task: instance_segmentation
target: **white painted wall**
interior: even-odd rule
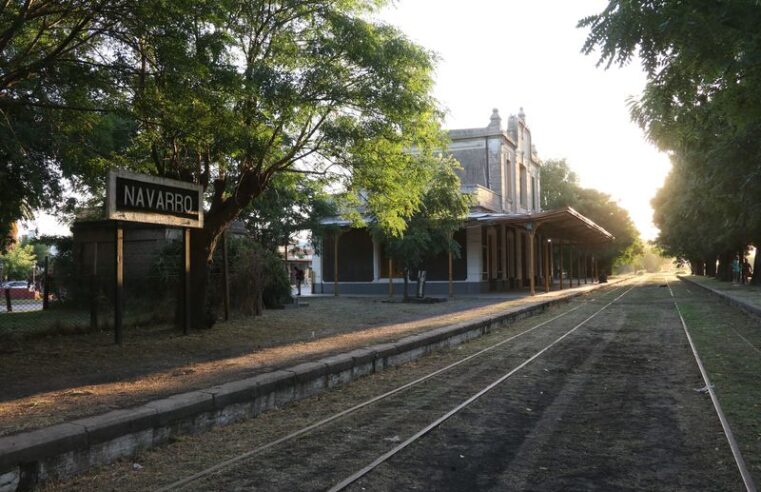
[[[466,228],[467,272],[467,282],[481,282],[482,264],[481,226]]]
[[[312,270],[314,273],[314,284],[317,285],[322,282],[322,260],[320,255],[315,252],[312,256]],[[317,249],[322,250],[322,243],[320,242]]]

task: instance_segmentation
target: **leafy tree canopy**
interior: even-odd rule
[[[451,158],[434,157],[433,162],[436,166],[435,171],[427,182],[419,210],[408,219],[405,232],[401,235],[388,234],[382,227],[374,226],[374,233],[381,238],[388,254],[403,271],[412,271],[425,268],[425,263],[442,253],[451,251],[456,258],[461,253],[458,243],[452,239],[454,232],[461,227],[466,218],[471,199],[460,191],[460,181],[455,171],[459,168],[459,164]]]
[[[559,160],[548,160],[543,163],[541,170],[541,196],[543,208],[548,209],[570,206],[591,219],[615,236],[615,240],[604,247],[598,254],[601,262],[608,265],[629,263],[642,252],[642,244],[639,238],[639,234],[627,211],[608,195],[597,190],[581,187],[578,182],[578,178],[564,158]]]
[[[658,242],[666,251],[694,262],[699,260],[714,264],[717,256],[742,249],[749,243],[761,245],[761,219],[758,196],[761,185],[761,165],[757,158],[761,133],[761,63],[761,39],[758,35],[761,12],[756,1],[742,0],[727,2],[684,2],[676,0],[641,1],[611,0],[604,12],[581,20],[579,25],[591,30],[582,51],[590,54],[599,49],[599,63],[608,66],[628,63],[638,56],[648,76],[648,82],[641,97],[630,102],[632,116],[659,147],[671,153],[673,166],[671,174],[654,200],[655,221],[661,230]],[[761,283],[761,275],[753,279]]]
[[[68,184],[72,191],[101,196],[107,168],[119,167],[199,183],[206,189],[207,210],[203,229],[192,232],[193,293],[205,293],[205,265],[211,261],[219,237],[229,224],[282,173],[323,176],[350,201],[362,194],[378,225],[391,234],[401,234],[409,217],[419,208],[424,185],[432,174],[430,155],[442,147],[441,113],[431,94],[434,57],[391,26],[369,20],[371,13],[387,2],[375,0],[285,0],[278,2],[259,0],[218,0],[117,2],[40,1],[5,8],[0,19],[0,51],[4,67],[0,76],[0,108],[7,116],[1,120],[0,181],[4,195],[1,223],[21,217],[25,211],[59,204]]]
[[[10,248],[6,254],[0,256],[0,261],[3,267],[3,276],[8,279],[13,280],[26,280],[33,270],[36,263],[36,258],[34,252],[34,248],[31,244],[25,245],[18,244]]]

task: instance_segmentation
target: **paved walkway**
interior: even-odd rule
[[[761,316],[761,288],[754,286],[746,285],[730,282],[720,281],[712,277],[689,275],[679,277],[692,285],[698,286],[713,293],[721,298],[729,304],[737,307],[757,316]]]

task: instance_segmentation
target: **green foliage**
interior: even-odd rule
[[[30,244],[25,245],[19,244],[12,247],[4,255],[0,255],[0,260],[3,266],[3,276],[10,280],[25,280],[30,277],[36,263],[36,258],[34,252],[34,247]]]
[[[627,211],[623,208],[607,194],[593,189],[583,188],[578,184],[578,178],[564,159],[559,160],[549,160],[543,163],[541,170],[542,194],[542,201],[544,209],[560,208],[569,206],[586,216],[615,236],[614,241],[603,246],[596,253],[602,266],[621,265],[631,263],[642,251],[642,244],[639,238],[639,234]]]
[[[576,173],[572,171],[564,158],[559,160],[548,160],[543,163],[541,171],[541,193],[542,209],[547,210],[563,207],[577,202],[578,198],[578,191],[580,187]]]
[[[459,164],[451,158],[443,158],[435,157],[435,171],[427,182],[419,209],[408,219],[402,235],[389,234],[383,227],[376,224],[373,229],[383,242],[387,252],[397,265],[406,271],[424,269],[425,263],[443,252],[451,251],[456,258],[460,255],[459,245],[451,238],[455,231],[461,227],[467,216],[470,197],[460,192],[460,181],[455,171],[459,168]]]
[[[295,173],[282,173],[274,178],[270,186],[260,195],[242,212],[241,216],[255,241],[270,251],[276,251],[277,247],[288,243],[295,233],[306,230],[315,231],[318,235],[322,227],[320,223],[321,219],[338,214],[334,200],[324,191],[325,181],[320,179],[304,179],[302,175]]]
[[[247,238],[233,238],[229,243],[231,302],[232,306],[241,310],[247,314],[256,314],[257,310],[255,305],[260,298],[265,308],[277,308],[292,301],[289,275],[285,268],[282,258],[274,252]]]
[[[0,31],[10,42],[0,48],[4,70],[0,77],[0,109],[5,113],[0,126],[0,184],[3,194],[0,224],[6,224],[38,208],[60,206],[67,182],[79,196],[101,196],[108,167],[121,167],[203,184],[210,207],[205,217],[205,232],[194,241],[210,261],[219,236],[249,203],[263,193],[284,173],[318,173],[353,200],[363,194],[380,227],[398,235],[409,216],[418,208],[432,153],[441,147],[440,112],[431,94],[434,57],[393,27],[367,19],[386,2],[373,0],[326,2],[291,0],[275,3],[256,0],[169,2],[162,0],[87,3],[62,0],[54,10],[49,2],[16,3],[0,12]]]
[[[0,164],[0,238],[12,222],[29,217],[35,209],[61,206],[66,183],[75,190],[85,183],[93,184],[100,175],[97,171],[98,157],[119,148],[112,137],[119,132],[114,129],[118,116],[102,112],[122,96],[118,94],[128,77],[126,73],[116,71],[112,63],[103,61],[105,33],[112,32],[115,23],[131,10],[131,2],[84,2],[73,0],[9,2],[0,11]]]
[[[583,51],[590,53],[599,48],[600,64],[627,64],[638,54],[649,77],[643,96],[631,102],[632,118],[639,123],[651,140],[671,155],[674,168],[654,200],[655,220],[661,231],[657,242],[669,253],[692,262],[714,262],[717,256],[742,249],[749,243],[761,245],[761,204],[757,196],[761,185],[761,165],[757,157],[761,148],[761,91],[757,90],[761,83],[761,39],[758,35],[761,13],[757,2],[750,0],[727,2],[684,2],[676,0],[660,0],[655,2],[611,0],[603,13],[582,20],[579,25],[591,29]]]

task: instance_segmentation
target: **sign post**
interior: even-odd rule
[[[107,194],[107,218],[116,222],[115,251],[116,281],[114,315],[115,340],[118,345],[122,342],[123,302],[123,270],[124,266],[123,247],[123,222],[137,222],[179,227],[183,229],[183,259],[182,263],[183,279],[182,311],[183,315],[182,325],[184,334],[189,333],[190,318],[190,228],[203,228],[203,189],[200,185],[174,180],[139,174],[121,170],[109,171]]]

